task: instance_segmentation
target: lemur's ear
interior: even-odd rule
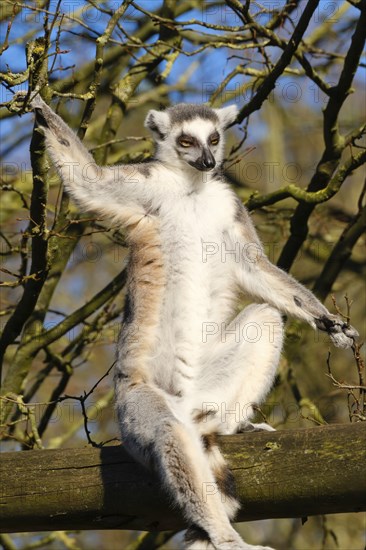
[[[150,110],[145,120],[144,125],[153,132],[156,137],[161,140],[165,139],[170,127],[169,121],[169,116],[165,111]]]
[[[238,109],[236,105],[232,105],[219,109],[214,109],[214,110],[218,117],[221,125],[222,129],[225,130],[234,122],[238,114]]]

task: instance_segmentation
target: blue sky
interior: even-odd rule
[[[210,48],[192,58],[180,54],[167,79],[168,84],[175,84],[193,62],[198,63],[187,84],[188,89],[193,89],[184,94],[180,92],[171,92],[171,102],[186,101],[202,102],[208,99],[210,94],[230,71],[249,54],[235,50]],[[14,73],[26,69],[24,37],[36,26],[38,35],[42,35],[43,16],[39,15],[34,22],[30,10],[23,10],[21,17],[16,18],[10,33],[11,45],[0,58],[0,71],[6,71],[8,66]],[[57,62],[62,68],[71,67],[67,70],[53,73],[55,78],[71,75],[73,71],[72,67],[82,65],[85,61],[94,60],[95,48],[93,40],[82,39],[68,32],[67,18],[64,18],[61,40],[61,49],[68,52],[58,56]],[[277,99],[291,102],[291,97],[319,108],[314,99],[315,91],[311,82],[307,80],[283,76],[279,81],[274,93]],[[84,0],[66,0],[61,3],[61,10],[67,15],[77,15],[81,21],[88,25],[99,34],[103,31],[109,18],[106,14],[102,14]],[[179,20],[187,21],[193,18],[203,22],[236,26],[241,24],[238,18],[227,6],[216,6],[210,1],[205,3],[203,10],[193,10],[179,17]],[[323,22],[335,21],[335,31],[345,24],[345,17],[337,15],[343,3],[321,0],[319,7],[314,16],[307,34]],[[31,130],[31,116],[26,116],[20,121],[15,118],[3,121],[1,131],[4,142],[3,147],[25,128]],[[229,102],[236,101],[242,106],[249,98],[238,95],[238,88],[248,77],[239,77],[232,81],[221,99]],[[123,17],[123,28],[128,33],[132,33],[136,28],[135,18],[140,16],[131,5]],[[153,12],[162,4],[162,0],[139,0],[139,6]],[[254,128],[255,136],[259,139],[265,135],[266,129],[261,122],[261,117],[257,116]],[[25,153],[25,146],[23,143],[18,151],[12,151],[7,160],[19,160]],[[189,25],[192,30],[209,34],[217,31],[195,25]],[[283,0],[261,2],[266,7],[282,7]],[[2,86],[0,100],[5,101],[11,97],[11,92]],[[244,61],[252,68],[261,68],[257,61],[258,57],[254,54],[252,60]],[[364,83],[365,77],[365,68],[360,68],[355,79]],[[290,34],[292,28],[288,26],[279,31],[285,40]],[[188,53],[197,48],[185,40],[183,47]],[[6,24],[2,23],[0,30],[0,39],[2,44],[6,31]],[[281,52],[277,49],[272,48],[273,61],[276,61]],[[346,14],[347,18],[359,12],[351,6]],[[120,4],[116,1],[104,2],[104,5],[114,8]],[[303,1],[294,16],[295,24],[301,14]],[[263,25],[269,16],[265,13],[257,19]],[[55,9],[58,2],[51,0],[50,11]],[[113,36],[118,40],[122,39],[120,31],[116,31]],[[51,38],[56,39],[58,31],[56,25]],[[251,8],[254,12],[260,8],[254,3]],[[153,35],[149,42],[154,43],[158,35]],[[346,45],[337,45],[340,50]],[[50,66],[54,60],[50,56]],[[143,83],[140,92],[147,84]],[[159,66],[164,69],[165,62]],[[79,31],[85,30],[80,26]]]

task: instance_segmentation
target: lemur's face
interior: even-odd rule
[[[209,120],[196,118],[192,121],[186,121],[178,128],[173,130],[171,138],[174,138],[174,146],[177,156],[198,170],[203,171],[208,171],[214,169],[216,165],[217,154],[221,146],[220,142],[222,137],[216,126]]]
[[[236,105],[220,109],[213,109],[205,105],[185,104],[179,104],[162,112],[151,110],[148,115],[144,124],[153,132],[157,145],[157,158],[168,164],[181,167],[186,163],[199,171],[206,172],[213,170],[216,166],[221,164],[223,159],[224,145],[223,135],[226,128],[235,120],[237,113]]]

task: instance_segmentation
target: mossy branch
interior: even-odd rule
[[[264,206],[268,206],[290,197],[295,199],[298,203],[305,203],[313,205],[319,204],[327,201],[337,193],[348,176],[356,169],[366,163],[366,151],[363,150],[351,157],[342,165],[326,187],[318,191],[313,192],[302,189],[293,184],[286,185],[271,193],[262,196],[254,194],[247,200],[246,205],[249,210],[253,210]]]
[[[111,447],[46,450],[23,453],[3,453],[0,457],[2,480],[0,532],[38,531],[67,529],[110,529],[163,530],[184,528],[184,522],[177,510],[173,510],[157,479],[134,461],[122,447]],[[333,425],[297,431],[265,432],[220,437],[220,444],[234,475],[242,508],[238,515],[238,521],[279,517],[302,517],[315,514],[366,511],[366,478],[364,474],[366,423],[356,423],[351,425]],[[208,498],[217,488],[211,483],[202,488]]]

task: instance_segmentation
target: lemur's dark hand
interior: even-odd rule
[[[48,109],[46,104],[41,97],[39,93],[32,92],[32,93],[29,99],[29,93],[25,90],[21,90],[15,93],[8,107],[11,112],[15,112],[20,115],[24,114],[25,112],[34,111],[38,109],[42,111],[44,108]]]
[[[315,320],[317,328],[328,333],[333,343],[336,347],[345,348],[351,347],[354,341],[359,335],[356,329],[350,325],[345,322],[342,318],[336,315],[329,314],[320,318]]]
[[[23,114],[29,110],[25,107],[25,100],[28,94],[29,93],[25,90],[21,90],[17,92],[16,92],[7,106],[7,107],[10,112],[14,112],[19,114],[19,115]]]
[[[30,101],[27,107],[30,111],[38,108],[42,108],[46,105],[39,93],[32,92]],[[15,110],[24,106],[24,102],[28,95],[28,92],[25,90],[21,90],[14,94],[12,102],[13,109],[16,105]]]

